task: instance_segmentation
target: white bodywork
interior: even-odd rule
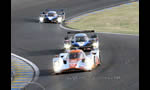
[[[46,17],[49,21],[53,22],[61,23],[65,20],[65,16],[63,15],[58,15],[56,11],[50,11],[44,14],[41,14],[39,17],[39,21],[40,23],[44,23],[45,22],[44,20]],[[54,16],[50,16],[47,14],[54,14]],[[55,20],[53,21],[53,19],[57,19]]]
[[[82,47],[86,46],[85,43],[86,43],[90,40],[94,40],[95,42],[92,43],[93,50],[94,49],[99,49],[99,41],[94,39],[97,39],[95,38],[88,38],[87,34],[83,33],[77,33],[79,34],[75,34],[72,39],[72,37],[67,41],[72,41],[77,44],[80,46],[78,47]],[[64,49],[66,50],[70,50],[72,46],[72,43],[64,43]],[[82,42],[84,41],[80,42],[76,42],[77,39],[76,38],[81,36],[86,38],[84,39],[87,41]]]
[[[93,69],[93,65],[94,67],[98,65],[96,64],[100,64],[99,55],[99,50],[97,49],[98,50],[93,50],[88,54],[90,55],[86,55],[82,50],[82,53],[84,57],[85,61],[84,62],[81,60],[76,61],[74,62],[70,62],[68,58],[69,53],[60,53],[58,57],[53,58],[53,67],[54,73],[60,73],[66,70],[73,69],[78,69],[86,71],[89,71]],[[69,66],[72,64],[76,64],[76,66],[72,68],[72,67]],[[64,59],[66,62],[66,64],[64,64]]]
[[[42,23],[44,22],[44,17],[40,16],[39,18],[39,22]]]
[[[62,17],[61,16],[57,18],[57,22],[60,23],[64,22],[63,21]]]

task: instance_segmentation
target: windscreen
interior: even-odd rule
[[[77,52],[79,53],[70,53],[69,55],[69,59],[75,59],[80,58],[81,54],[82,53]]]
[[[76,37],[76,42],[83,42],[87,41],[86,37],[82,36],[78,37],[80,36]]]
[[[48,13],[48,16],[55,16],[55,13]]]

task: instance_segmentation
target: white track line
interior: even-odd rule
[[[32,66],[33,69],[35,73],[34,77],[32,81],[33,82],[34,82],[38,79],[39,75],[40,74],[39,69],[35,64],[28,60],[24,58],[13,53],[11,53],[11,55],[22,60]]]
[[[123,35],[134,36],[138,36],[140,35],[128,34],[117,33],[105,32],[97,32],[95,33],[106,34],[110,34],[119,35]],[[60,23],[60,27],[67,30],[72,31],[80,31],[82,30],[78,30],[65,27],[61,24]]]

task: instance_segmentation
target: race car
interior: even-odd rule
[[[98,49],[99,47],[99,42],[98,37],[95,32],[94,30],[87,30],[85,31],[73,31],[67,32],[67,37],[65,37],[64,44],[64,49],[66,50],[70,50],[70,49],[75,47],[83,50],[84,51],[89,51],[94,49]],[[68,34],[76,34],[74,36],[70,36],[70,38]],[[90,33],[91,37],[90,35],[90,39],[86,33]]]
[[[60,54],[55,56],[53,59],[53,70],[55,74],[59,74],[64,72],[79,71],[90,71],[96,67],[101,64],[101,61],[99,57],[99,50],[97,49],[98,50],[93,50],[87,54],[88,53],[83,52],[83,50],[79,49],[72,49],[74,50],[70,50],[69,52],[64,53],[60,53]]]
[[[65,19],[65,13],[63,9],[46,9],[43,13],[42,11],[39,17],[39,22],[42,23],[49,23],[47,22],[56,23],[62,23]]]

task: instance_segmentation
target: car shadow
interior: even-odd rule
[[[39,23],[39,21],[38,18],[24,18],[23,21],[33,23]],[[44,22],[44,23],[41,23],[39,24],[43,24],[46,23],[44,24],[56,24],[58,23],[50,22]]]
[[[40,75],[39,76],[41,77],[46,76],[50,76],[63,75],[72,74],[83,73],[85,72],[81,70],[79,71],[66,71],[59,74],[56,74],[52,71],[54,70],[48,69],[50,70],[40,70]]]
[[[40,70],[40,76],[39,74],[40,77],[45,76],[53,75],[53,73],[54,75],[53,70]]]
[[[39,22],[38,18],[24,18],[23,20],[26,22],[35,23],[39,23]]]

